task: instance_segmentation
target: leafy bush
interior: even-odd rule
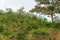
[[[48,39],[49,37],[52,36],[52,35],[49,34],[50,33],[53,34],[53,33],[51,33],[51,31],[48,30],[52,30],[53,31],[54,30],[54,32],[56,32],[56,30],[58,30],[59,29],[59,32],[60,32],[60,26],[58,24],[55,23],[53,24],[52,22],[49,22],[47,20],[43,19],[40,17],[40,18],[37,18],[35,15],[25,14],[24,13],[18,14],[18,13],[14,13],[14,12],[12,13],[12,12],[5,12],[5,13],[2,13],[0,14],[0,33],[3,34],[4,36],[8,36],[8,40],[11,37],[11,38],[16,38],[17,40],[45,40]],[[53,28],[51,29],[51,28]],[[52,30],[52,29],[54,29]],[[29,15],[30,15],[30,16]],[[56,33],[57,34],[57,33]],[[45,38],[45,39],[44,39]],[[50,40],[50,39],[49,39]]]
[[[4,25],[0,24],[0,32],[3,32],[4,31],[3,26]]]

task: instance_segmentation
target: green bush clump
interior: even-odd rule
[[[13,40],[13,39],[16,39],[16,40],[44,40],[44,39],[47,39],[50,38],[50,36],[52,36],[52,33],[54,35],[55,33],[54,34],[50,30],[52,30],[53,32],[56,32],[56,34],[59,34],[56,32],[56,29],[58,32],[60,32],[60,26],[57,23],[55,23],[54,24],[52,22],[48,22],[47,20],[43,19],[41,17],[40,18],[37,18],[37,16],[33,15],[22,13],[21,14],[15,12],[5,12],[5,13],[2,13],[0,14],[0,32],[2,34],[5,36],[9,39],[11,38]],[[52,38],[54,38],[52,37]],[[58,29],[59,29],[59,30]],[[54,31],[53,30],[54,30]]]
[[[0,24],[0,32],[3,32],[4,30],[3,26],[4,25]]]

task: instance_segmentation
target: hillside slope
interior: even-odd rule
[[[36,18],[36,16],[32,15],[32,18],[30,14],[30,17],[29,14],[25,14],[21,13],[23,14],[10,13],[0,13],[0,40],[60,40],[60,29],[59,31],[60,27],[58,24],[54,24],[45,20],[40,18],[41,19]]]

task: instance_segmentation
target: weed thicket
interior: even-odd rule
[[[3,12],[5,13],[0,13],[0,32],[1,36],[4,35],[1,39],[2,40],[2,39],[5,40],[50,40],[55,39],[55,38],[57,36],[54,35],[59,35],[60,35],[59,31],[60,32],[59,28],[60,30],[60,26],[57,24],[55,23],[54,25],[52,22],[48,22],[48,21],[41,18],[38,19],[36,16],[32,15],[32,17],[28,15],[30,15],[31,14],[26,14],[22,13],[20,14],[12,12],[13,13],[9,12]],[[56,40],[58,39],[57,37],[56,39]],[[55,37],[52,37],[54,36],[55,36]],[[60,37],[60,36],[59,36],[59,37]]]

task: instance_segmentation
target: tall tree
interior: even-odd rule
[[[34,1],[38,4],[36,5],[34,5],[36,6],[29,11],[32,12],[41,12],[47,15],[50,15],[53,23],[54,21],[54,14],[56,13],[60,13],[60,0],[36,0]],[[45,6],[42,6],[43,5]]]
[[[13,13],[13,10],[10,8],[6,8],[7,13]]]
[[[16,11],[21,14],[22,13],[24,13],[24,7],[22,7]]]

